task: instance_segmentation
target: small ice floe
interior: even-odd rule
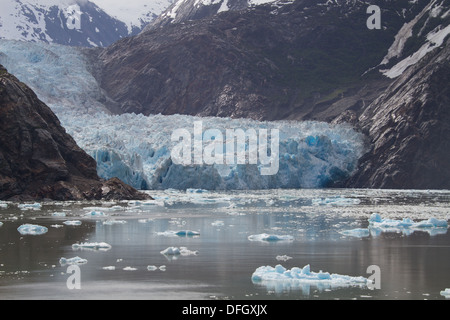
[[[102,268],[103,270],[114,271],[115,270],[115,266],[106,266]]]
[[[64,221],[63,224],[67,226],[78,226],[82,224],[83,223],[79,220],[66,220],[68,221]]]
[[[444,296],[446,299],[450,299],[450,288],[446,288],[445,290],[440,292],[440,295]]]
[[[102,211],[91,211],[85,214],[86,217],[100,218],[107,217],[109,216]]]
[[[40,235],[44,234],[48,232],[48,228],[44,227],[44,226],[29,224],[24,224],[20,226],[17,229],[20,234],[25,235]]]
[[[224,221],[220,220],[217,220],[213,222],[212,221],[211,225],[216,227],[220,227],[224,226]]]
[[[431,218],[422,221],[416,222],[409,218],[405,218],[401,220],[391,219],[383,219],[378,213],[373,213],[369,220],[369,229],[371,230],[371,234],[377,235],[383,232],[391,232],[402,233],[406,235],[410,235],[415,231],[423,231],[427,232],[431,235],[444,234],[447,232],[448,224],[447,220],[440,220],[435,218]]]
[[[18,208],[22,210],[40,210],[42,207],[43,206],[39,203],[32,203],[28,204],[18,204]]]
[[[360,238],[369,237],[370,235],[370,230],[367,228],[355,228],[355,229],[340,231],[338,232],[341,234],[347,236],[355,237]]]
[[[86,249],[98,251],[106,251],[112,248],[108,243],[102,242],[95,242],[91,243],[77,243],[72,245],[72,247],[74,250],[81,249]]]
[[[360,199],[352,198],[348,198],[337,196],[333,197],[327,198],[322,198],[312,199],[312,205],[315,206],[347,206],[356,205],[360,203]]]
[[[150,218],[146,218],[148,219],[138,219],[138,223],[142,223],[143,224],[148,223],[154,220]]]
[[[128,267],[124,267],[123,270],[126,271],[135,271],[138,269],[134,267],[126,266]]]
[[[3,224],[3,222],[0,222],[0,228]]]
[[[159,267],[158,267],[154,265],[148,265],[147,268],[148,271],[154,271],[158,270],[162,271],[166,271],[166,267],[167,266],[163,265]]]
[[[292,259],[292,257],[285,255],[278,255],[277,257],[276,255],[276,260],[281,261],[288,261],[288,260]]]
[[[0,201],[0,209],[6,209],[8,207],[8,203],[3,201]]]
[[[168,256],[174,256],[179,255],[183,256],[196,255],[198,254],[198,251],[193,251],[189,250],[185,247],[179,247],[181,248],[175,247],[169,247],[159,253]]]
[[[264,241],[269,242],[288,241],[293,241],[294,239],[292,236],[288,235],[280,235],[261,233],[263,234],[251,235],[248,238],[248,240],[253,241]]]
[[[65,227],[63,225],[55,224],[50,226],[53,228],[60,228]]]
[[[287,290],[292,290],[301,289],[305,293],[309,294],[310,287],[314,286],[321,290],[348,287],[365,287],[371,281],[364,277],[355,277],[346,275],[334,274],[320,271],[316,272],[311,271],[309,264],[302,268],[296,267],[288,270],[281,265],[278,265],[274,267],[268,266],[264,266],[257,268],[251,277],[252,283],[257,284],[264,285],[270,290],[277,292],[281,292]]]
[[[86,259],[83,259],[77,256],[77,257],[67,259],[63,257],[61,258],[60,258],[59,262],[61,266],[70,265],[80,265],[88,263]]]
[[[109,219],[105,221],[103,221],[103,225],[111,225],[124,224],[128,223],[124,220]]]
[[[65,217],[66,215],[66,213],[64,212],[53,212],[52,215],[54,217]]]
[[[196,231],[188,230],[181,230],[177,231],[168,231],[160,232],[156,233],[159,235],[168,236],[189,237],[195,237],[200,236],[200,233]]]

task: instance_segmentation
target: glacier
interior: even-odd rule
[[[254,120],[176,115],[171,116],[132,114],[112,115],[100,101],[106,99],[100,86],[90,71],[89,64],[81,49],[50,44],[0,40],[0,62],[13,74],[32,88],[36,93],[55,113],[67,131],[84,150],[96,160],[98,175],[106,180],[115,177],[138,189],[147,190],[179,189],[232,190],[291,188],[324,188],[344,180],[351,175],[356,168],[359,158],[367,151],[363,135],[346,124],[332,124],[310,121],[301,122],[293,121],[262,122]],[[223,133],[228,129],[263,129],[280,131],[279,154],[279,169],[276,175],[264,176],[260,174],[261,164],[217,165],[187,165],[175,164],[171,157],[171,149],[175,146],[170,137],[175,130],[181,128],[192,129],[196,121],[202,121],[204,130],[215,129]]]

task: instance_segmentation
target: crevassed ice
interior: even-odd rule
[[[261,122],[247,119],[209,118],[178,115],[169,116],[157,115],[146,116],[133,114],[111,115],[101,103],[102,90],[90,72],[85,58],[78,49],[63,46],[0,40],[0,63],[33,89],[41,99],[50,106],[68,132],[84,150],[96,160],[98,175],[105,179],[116,177],[138,189],[180,189],[233,190],[287,188],[322,188],[349,177],[356,168],[358,160],[366,152],[362,135],[346,125],[334,125],[317,122],[299,122],[291,121]],[[225,129],[253,129],[257,132],[261,129],[280,129],[279,169],[277,174],[265,176],[260,174],[261,165],[192,165],[186,166],[174,164],[171,158],[171,151],[174,145],[170,140],[174,130],[184,128],[193,134],[193,126],[195,121],[203,121],[203,131],[210,129],[219,129],[225,137]]]

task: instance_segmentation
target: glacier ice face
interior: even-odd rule
[[[105,98],[99,85],[90,72],[86,59],[79,49],[55,45],[37,44],[0,40],[0,63],[33,89],[41,100],[47,103],[56,114],[67,131],[85,151],[95,159],[99,176],[105,179],[116,177],[135,188],[143,190],[168,189],[238,190],[284,188],[323,188],[347,178],[356,168],[358,160],[366,151],[362,135],[346,125],[334,125],[317,122],[298,122],[292,121],[260,122],[248,119],[206,118],[178,115],[169,116],[157,115],[146,116],[133,114],[111,115],[100,101]],[[224,136],[227,129],[280,130],[279,157],[279,169],[277,174],[265,176],[260,174],[261,164],[210,165],[200,164],[183,166],[172,161],[171,152],[174,146],[171,136],[175,129],[184,128],[191,131],[197,121],[202,121],[204,132],[209,129],[218,129]]]

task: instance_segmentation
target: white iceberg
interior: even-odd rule
[[[170,256],[183,255],[181,256],[197,255],[198,253],[198,251],[193,251],[189,250],[185,247],[179,247],[181,248],[175,247],[169,247],[164,250],[160,252],[160,253],[164,255]]]
[[[68,221],[64,221],[63,224],[69,226],[78,226],[82,224],[83,223],[79,220],[66,220]]]
[[[101,211],[92,211],[87,213],[86,212],[85,216],[90,217],[107,217],[108,215]]]
[[[28,204],[18,204],[18,208],[22,210],[40,210],[42,207],[43,206],[39,203],[32,203]]]
[[[444,296],[446,299],[450,299],[450,288],[446,288],[445,290],[440,292],[440,295]]]
[[[251,235],[248,238],[248,240],[253,241],[264,241],[268,242],[287,241],[293,241],[294,239],[292,236],[288,235],[280,235],[261,233],[263,234]]]
[[[66,213],[64,212],[54,212],[53,211],[52,216],[57,217],[65,217],[66,215]]]
[[[360,199],[352,198],[348,198],[337,196],[333,197],[323,198],[312,199],[312,205],[315,206],[347,206],[356,205],[360,203]]]
[[[422,221],[416,222],[409,218],[405,218],[401,220],[391,219],[383,219],[378,213],[373,213],[369,220],[369,228],[372,234],[376,235],[382,232],[391,232],[402,233],[406,235],[410,235],[415,231],[423,231],[427,232],[431,235],[441,234],[445,234],[447,232],[448,224],[447,220],[440,220],[435,218],[431,218]]]
[[[112,248],[113,247],[109,244],[105,242],[94,242],[92,243],[77,243],[72,245],[72,248],[76,250],[79,249],[86,249],[102,251],[106,251]]]
[[[24,224],[17,228],[20,234],[25,235],[40,235],[44,234],[48,232],[48,228],[44,227],[44,226],[29,224]]]
[[[0,228],[3,224],[3,222],[0,222]]]
[[[268,266],[264,266],[257,268],[251,277],[252,283],[266,286],[269,289],[278,292],[295,289],[300,289],[308,293],[311,286],[323,289],[350,287],[365,287],[371,281],[366,278],[361,276],[357,277],[337,274],[331,274],[327,272],[312,272],[309,264],[302,268],[296,267],[289,270],[281,265],[278,265],[274,267]]]
[[[126,271],[135,271],[138,269],[134,267],[126,266],[128,267],[124,267],[123,270]]]
[[[101,269],[105,270],[114,271],[115,270],[115,266],[106,266]]]
[[[103,221],[103,225],[112,225],[121,224],[125,224],[128,223],[124,220],[117,220],[113,219],[109,219],[105,221]]]
[[[70,265],[79,265],[86,264],[87,262],[87,260],[79,257],[78,256],[76,257],[67,259],[63,257],[62,258],[61,257],[59,261],[61,265],[61,266]]]

